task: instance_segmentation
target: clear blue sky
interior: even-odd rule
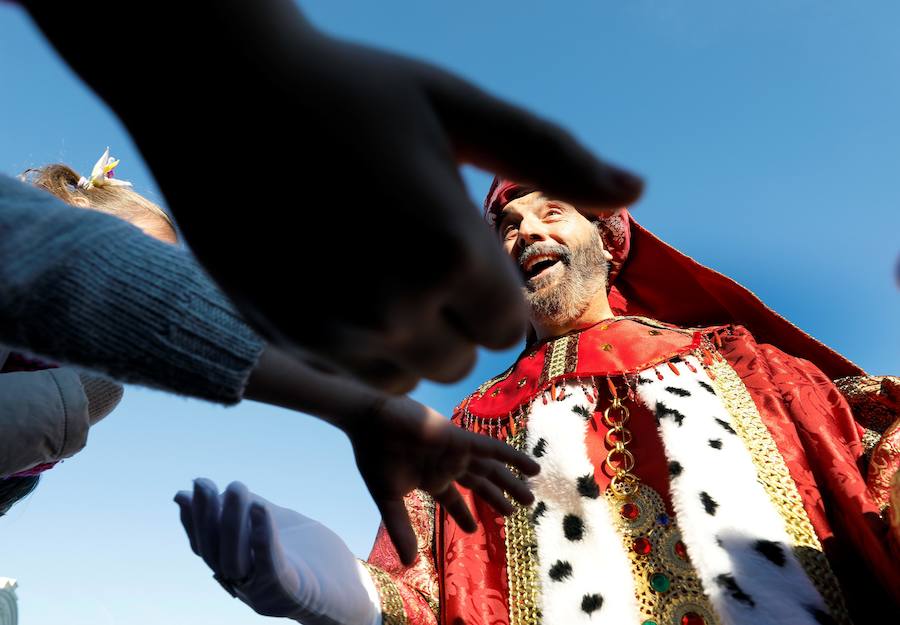
[[[567,125],[593,149],[646,175],[650,187],[634,213],[643,224],[685,252],[747,285],[774,309],[871,372],[900,372],[900,304],[894,271],[900,249],[900,47],[900,4],[884,1],[865,5],[816,0],[722,3],[715,0],[539,3],[534,1],[454,2],[316,0],[302,3],[314,21],[331,32],[439,62],[499,94]],[[119,625],[246,624],[264,621],[220,590],[201,561],[190,553],[170,497],[197,475],[210,476],[221,485],[238,478],[268,498],[320,519],[342,535],[357,555],[366,555],[378,521],[342,436],[309,417],[248,403],[231,410],[131,387],[120,409],[94,430],[84,453],[46,474],[39,491],[0,521],[0,576],[18,577],[22,625]],[[160,198],[154,182],[118,120],[70,74],[17,8],[0,4],[0,172],[14,174],[29,166],[62,160],[86,172],[108,144],[123,161],[118,173],[152,198]],[[424,384],[414,396],[446,412],[477,383],[505,367],[513,354],[484,354],[469,379],[447,388]],[[490,179],[480,172],[465,172],[474,198],[479,202]],[[214,158],[200,144],[171,146],[195,158]],[[245,162],[233,162],[234,183],[239,185]]]

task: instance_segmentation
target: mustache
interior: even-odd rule
[[[537,255],[546,254],[553,254],[558,256],[561,262],[565,265],[570,265],[572,257],[572,252],[566,247],[560,244],[548,243],[535,243],[523,249],[518,258],[518,264],[521,266],[530,259]]]

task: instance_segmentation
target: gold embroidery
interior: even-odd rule
[[[547,350],[552,352],[548,354],[549,362],[548,375],[548,379],[551,380],[565,373],[566,371],[566,358],[569,342],[574,337],[568,336],[562,336],[551,343]]]
[[[424,533],[418,524],[412,524],[417,540],[417,548],[419,553],[433,553],[435,548],[435,504],[431,495],[425,491],[417,489],[414,493],[419,499],[421,506],[421,513],[426,520],[426,527]],[[440,623],[439,612],[438,587],[434,587],[432,592],[427,592],[417,585],[415,589],[426,602],[436,618],[436,622]],[[429,576],[437,579],[432,564],[429,564]],[[407,509],[411,518],[415,518],[416,511],[407,505]],[[428,562],[426,558],[419,558],[420,562]]]
[[[381,600],[382,621],[383,625],[406,625],[407,617],[402,598],[398,589],[389,575],[379,568],[364,561],[360,561],[370,574],[377,589]]]
[[[890,425],[900,417],[900,377],[892,376],[852,376],[837,379],[833,382],[847,401],[857,422],[868,430],[883,434]]]
[[[758,473],[759,480],[784,520],[786,530],[793,543],[793,551],[825,602],[832,616],[838,623],[849,625],[851,621],[839,586],[804,508],[801,496],[771,435],[761,418],[752,398],[738,375],[724,359],[713,358],[709,368],[714,386],[733,418],[737,432],[750,452]]]
[[[655,490],[638,481],[634,493],[623,499],[610,488],[604,493],[617,534],[622,538],[624,548],[630,560],[638,607],[643,623],[652,622],[662,625],[680,625],[684,616],[693,613],[703,618],[707,625],[713,625],[719,621],[688,558],[687,553],[674,519],[667,514],[661,497]]]
[[[485,392],[495,385],[507,379],[512,373],[515,367],[515,364],[501,374],[488,380],[478,387],[477,392],[479,398],[483,396]]]
[[[537,564],[537,544],[529,507],[517,506],[516,511],[505,519],[505,540],[509,594],[510,625],[536,625],[540,624],[539,601],[539,582]],[[519,451],[524,448],[526,439],[526,428],[522,426],[508,442]]]

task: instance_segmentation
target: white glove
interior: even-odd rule
[[[280,507],[252,493],[240,482],[232,482],[221,496],[213,481],[199,477],[194,483],[194,492],[181,491],[174,497],[181,510],[181,520],[189,537],[192,550],[203,558],[223,587],[260,614],[291,618],[308,625],[377,625],[381,620],[378,595],[370,576],[337,535],[325,526],[292,510]]]

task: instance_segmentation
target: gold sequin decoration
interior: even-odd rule
[[[549,361],[549,366],[547,371],[548,381],[566,373],[566,356],[570,340],[578,340],[571,336],[562,336],[552,342],[553,343],[547,348],[553,351],[548,355]]]
[[[504,520],[509,597],[510,625],[538,625],[541,621],[539,609],[540,589],[537,561],[537,544],[529,507],[517,505],[515,512]],[[526,442],[526,428],[522,426],[508,442],[516,449],[523,450]]]
[[[822,550],[822,546],[804,509],[802,499],[785,463],[768,429],[763,422],[752,398],[738,375],[724,359],[714,358],[708,368],[714,374],[710,377],[719,396],[732,416],[737,432],[749,451],[757,471],[759,480],[784,521],[787,533],[793,542],[793,551],[810,579],[824,600],[836,623],[850,625],[851,621],[838,583]]]
[[[407,625],[407,617],[402,598],[399,591],[390,576],[379,568],[364,561],[360,561],[370,574],[377,589],[381,600],[382,621],[383,625]]]
[[[604,493],[616,531],[622,539],[624,548],[629,557],[635,588],[635,594],[642,622],[653,621],[661,625],[681,625],[681,619],[688,611],[701,615],[708,625],[715,625],[719,620],[703,591],[701,582],[689,561],[678,556],[674,547],[682,538],[673,517],[667,514],[662,498],[655,490],[639,481],[633,494],[623,498],[609,488]],[[651,581],[654,575],[663,575],[671,582],[667,592],[658,592],[652,588]],[[637,505],[638,512],[634,519],[625,518],[620,512],[624,504]],[[635,541],[649,541],[650,551],[646,554],[639,553],[634,549]]]

